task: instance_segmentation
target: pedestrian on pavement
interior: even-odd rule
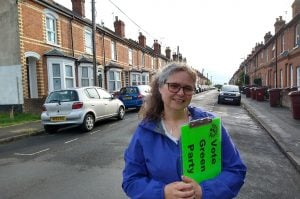
[[[222,126],[222,171],[218,176],[212,179],[204,181],[199,184],[192,179],[182,175],[181,171],[180,150],[179,139],[180,141],[180,127],[189,121],[206,117],[216,117],[211,113],[207,112],[199,108],[190,106],[196,80],[196,75],[195,71],[184,63],[171,63],[163,68],[155,77],[151,83],[151,94],[146,100],[146,104],[140,111],[142,118],[124,154],[125,164],[123,172],[123,180],[122,187],[126,194],[131,198],[153,198],[157,199],[164,198],[172,198],[223,199],[232,198],[236,196],[244,182],[246,171],[246,167],[242,161],[238,151],[231,139],[226,129]]]

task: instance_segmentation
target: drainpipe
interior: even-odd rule
[[[94,79],[94,85],[97,86],[98,86],[97,75],[97,71],[96,54],[96,40],[95,42],[96,34],[96,30],[95,13],[95,0],[92,0],[92,28],[93,26],[92,31],[92,37],[93,53],[93,63]]]
[[[75,57],[74,49],[74,45],[73,30],[72,22],[74,19],[74,15],[72,15],[72,18],[70,20],[70,25],[71,39],[71,43],[72,55],[75,59],[74,55]]]
[[[275,88],[279,87],[278,86],[277,82],[278,82],[277,66],[277,36],[275,39],[276,44],[275,45],[275,73],[276,75]]]

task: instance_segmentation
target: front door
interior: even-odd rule
[[[38,98],[37,78],[37,71],[36,62],[36,58],[32,57],[28,57],[26,61],[27,61],[28,79],[29,94],[30,94],[29,98]]]

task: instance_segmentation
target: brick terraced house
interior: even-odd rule
[[[71,87],[87,86],[96,84],[107,89],[111,93],[119,90],[121,86],[141,84],[148,84],[152,77],[159,68],[172,60],[181,61],[186,61],[181,54],[173,54],[172,59],[170,47],[165,49],[165,56],[161,52],[161,46],[158,41],[154,39],[153,49],[146,45],[146,38],[141,32],[137,41],[125,38],[125,23],[116,17],[114,24],[114,31],[97,24],[95,37],[97,68],[94,70],[92,55],[93,51],[92,38],[92,21],[85,17],[85,0],[72,0],[72,11],[51,0],[6,0],[1,2],[0,13],[0,24],[1,28],[0,41],[0,110],[4,111],[13,108],[19,111],[30,112],[40,112],[40,108],[45,98],[50,91]],[[94,80],[94,71],[98,72],[95,81]]]
[[[265,86],[271,88],[300,88],[300,0],[295,0],[292,5],[292,20],[287,24],[281,17],[277,18],[274,25],[275,33],[273,36],[270,31],[266,33],[264,37],[264,42],[258,43],[255,46],[252,51],[242,63],[231,79],[229,83],[243,85],[244,83],[240,76],[245,73],[250,78],[248,84],[253,85],[261,81],[261,86]]]

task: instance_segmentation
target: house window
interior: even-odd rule
[[[297,24],[295,32],[295,46],[296,46],[300,45],[300,24]]]
[[[151,59],[151,69],[154,69],[154,60],[152,56]]]
[[[283,88],[283,72],[284,71],[280,70],[280,88]]]
[[[93,72],[93,70],[92,65],[88,66],[84,65],[85,66],[80,66],[78,67],[79,79],[79,86],[90,86],[94,85]]]
[[[47,9],[45,9],[44,12],[45,16],[45,20],[46,38],[47,43],[54,44],[58,44],[57,39],[57,29],[58,15],[55,13]]]
[[[293,87],[293,67],[294,66],[290,65],[290,87]]]
[[[274,74],[274,80],[273,78],[274,82],[274,87],[277,88],[277,73],[276,72],[272,73]]]
[[[131,85],[133,86],[142,84],[141,83],[141,74],[139,73],[131,73]]]
[[[142,53],[142,67],[145,67],[145,55],[146,54]]]
[[[75,78],[74,77],[73,67],[70,65],[65,65],[65,86],[66,88],[70,88],[74,87],[74,82]]]
[[[119,91],[121,87],[121,71],[119,70],[110,70],[108,73],[108,81],[109,85],[108,89],[110,93],[114,92],[115,91]]]
[[[85,29],[85,52],[88,54],[92,54],[93,47],[92,44],[92,31],[89,29]]]
[[[297,77],[297,84],[298,90],[299,92],[300,86],[300,67],[297,67],[297,74],[296,79]]]
[[[146,85],[150,84],[149,83],[149,74],[148,73],[144,73],[143,75],[142,73],[142,77],[141,75],[142,79],[141,84]]]
[[[49,87],[49,91],[57,90],[62,89],[68,88],[75,87],[75,72],[74,61],[71,61],[67,59],[59,58],[48,58],[47,61],[47,67],[49,76],[48,77]]]
[[[269,60],[269,54],[267,53],[269,53],[267,48],[266,51],[266,62],[270,61]]]
[[[117,59],[117,53],[116,46],[116,42],[112,41],[111,42],[111,59],[116,61]]]
[[[275,43],[274,42],[272,49],[272,58],[275,58],[276,51],[275,53],[276,49]]]
[[[53,88],[54,90],[58,90],[61,89],[61,77],[60,68],[60,64],[54,63],[52,65],[52,74]]]
[[[281,37],[281,52],[284,52],[285,48],[285,42],[284,33]]]
[[[133,50],[130,48],[128,52],[128,55],[129,65],[133,65]]]

